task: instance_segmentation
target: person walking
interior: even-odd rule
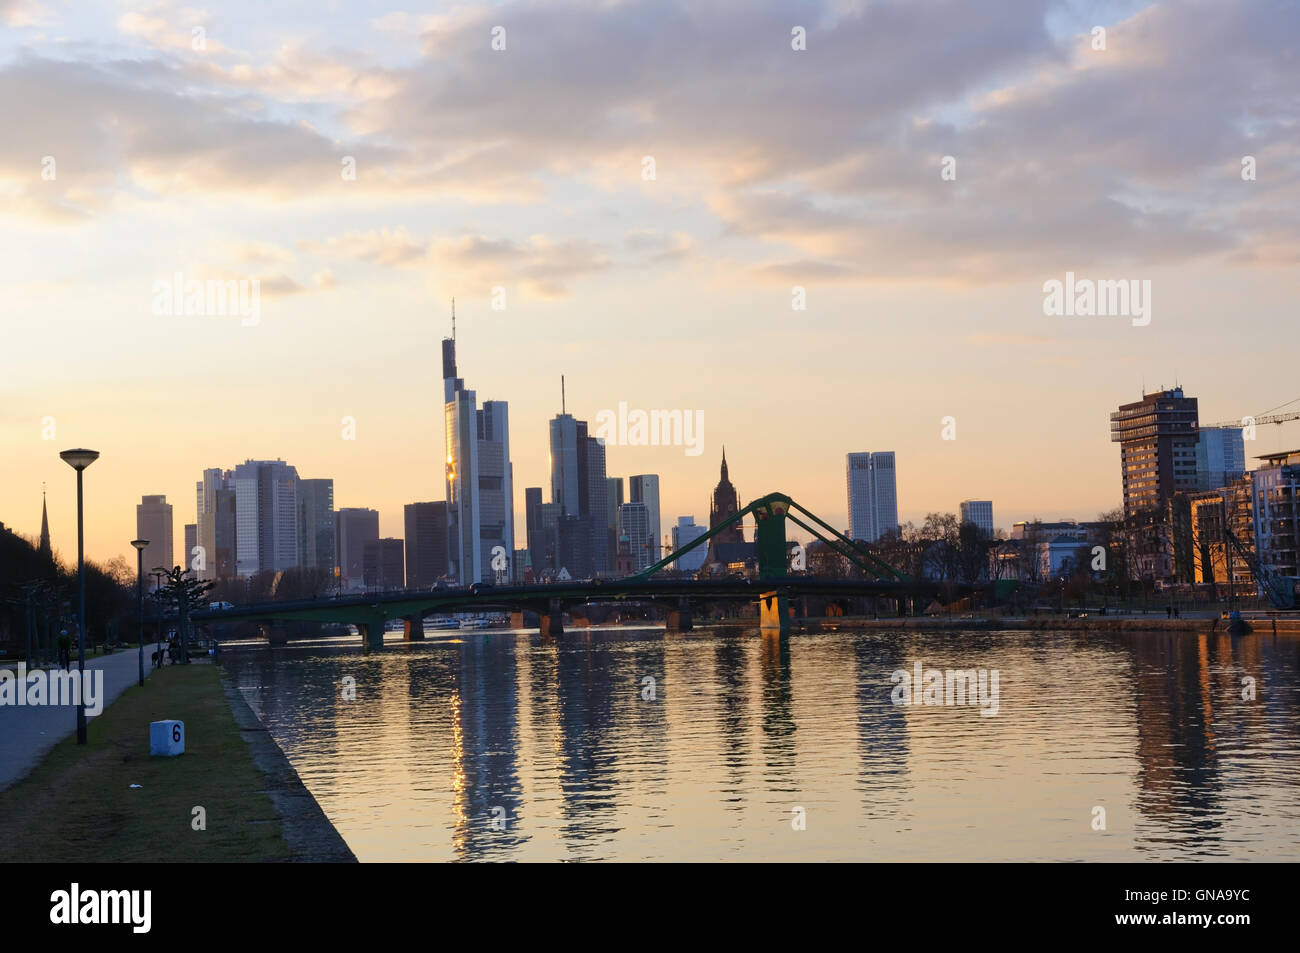
[[[70,656],[71,640],[66,629],[62,630],[57,640],[58,660],[59,667],[65,670],[70,670]]]

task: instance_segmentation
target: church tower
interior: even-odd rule
[[[724,446],[719,481],[712,494],[709,524],[710,531],[737,513],[739,509],[737,492],[730,480]],[[718,558],[718,544],[745,543],[742,525],[738,522],[710,539],[708,552],[705,565],[723,561]]]
[[[47,508],[45,498],[45,492],[43,488],[42,515],[41,528],[38,549],[38,555],[46,559],[52,560],[52,550],[49,532]]]

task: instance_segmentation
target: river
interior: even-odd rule
[[[1109,632],[865,631],[764,636],[755,629],[666,634],[661,630],[597,629],[542,640],[536,633],[484,631],[362,655],[357,639],[278,648],[251,646],[224,649],[221,661],[357,857],[363,861],[512,860],[706,861],[711,860],[1300,860],[1300,636]],[[921,670],[977,670],[996,677],[997,697],[958,704],[897,704],[903,678]]]

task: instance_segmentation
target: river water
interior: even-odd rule
[[[356,640],[280,648],[224,649],[222,662],[360,861],[509,860],[1298,860],[1300,850],[1300,636],[1263,634],[1242,638],[1186,633],[845,631],[774,638],[754,630],[665,634],[662,630],[594,629],[545,640],[534,634],[490,630],[363,655]],[[918,662],[923,670],[984,670],[983,708],[972,694],[964,704],[895,704]]]

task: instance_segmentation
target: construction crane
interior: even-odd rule
[[[1223,527],[1224,535],[1239,558],[1245,562],[1258,586],[1269,599],[1275,608],[1286,610],[1295,608],[1295,590],[1290,581],[1269,571],[1255,556],[1252,550],[1243,545],[1227,524],[1226,517]],[[1229,571],[1229,582],[1231,585],[1231,575]]]
[[[1207,428],[1236,428],[1241,429],[1247,426],[1257,426],[1265,424],[1280,424],[1288,421],[1300,419],[1300,410],[1281,413],[1274,413],[1267,411],[1262,415],[1234,420],[1202,425]],[[1271,410],[1277,410],[1298,402],[1300,398],[1298,398]]]

